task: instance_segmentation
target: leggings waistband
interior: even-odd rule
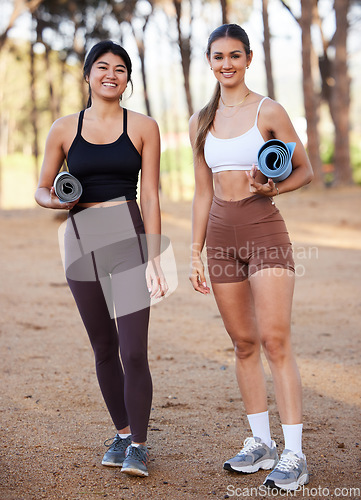
[[[144,227],[138,204],[135,199],[128,202],[112,206],[101,207],[78,207],[76,204],[73,209],[69,212],[69,218],[78,228],[79,233],[88,234],[103,234],[114,233],[140,232],[144,232]]]

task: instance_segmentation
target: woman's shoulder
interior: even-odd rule
[[[63,130],[65,131],[70,129],[68,128],[77,125],[79,117],[79,113],[80,112],[68,115],[59,118],[54,121],[52,125],[51,130],[54,130],[58,132],[59,132]]]
[[[197,111],[190,117],[189,122],[190,125],[193,124],[193,123],[198,121],[200,112],[202,111],[200,110]]]
[[[190,117],[189,122],[189,130],[191,134],[194,134],[198,128],[199,119],[199,115],[201,110],[198,110]]]
[[[61,144],[69,140],[69,137],[73,137],[76,133],[79,113],[75,113],[73,114],[64,116],[59,118],[54,121],[51,127],[47,138],[53,142]]]
[[[155,119],[147,115],[131,110],[127,109],[128,120],[129,119],[130,119],[132,123],[138,125],[136,126],[145,127],[154,127],[158,128],[158,125]]]
[[[284,124],[290,123],[290,119],[287,112],[283,106],[278,102],[268,97],[263,100],[260,110],[259,117],[259,126],[263,126],[268,130],[274,132],[277,127],[286,125]]]
[[[267,96],[263,96],[258,94],[256,95],[259,96],[259,103],[263,102],[262,103],[261,108],[262,109],[262,113],[264,116],[268,116],[270,117],[275,115],[276,112],[276,114],[285,113],[285,110],[282,105],[278,102]]]

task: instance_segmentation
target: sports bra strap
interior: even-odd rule
[[[127,109],[125,108],[123,108],[123,133],[127,135]]]
[[[79,115],[77,132],[77,136],[80,136],[81,134],[82,127],[84,116],[85,109],[84,111],[84,109],[80,111]],[[123,108],[123,131],[126,135],[127,133],[127,109],[125,108]]]
[[[262,104],[265,99],[268,99],[267,95],[266,97],[263,97],[259,103],[256,114],[255,123],[255,125],[257,125],[259,112]]]
[[[82,127],[84,115],[85,110],[84,109],[80,111],[79,116],[78,123],[77,136],[80,136],[81,134]]]

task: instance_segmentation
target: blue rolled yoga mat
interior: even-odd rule
[[[75,201],[81,196],[82,192],[82,187],[80,181],[68,172],[64,171],[58,174],[54,180],[54,189],[56,195],[62,203],[71,202]]]
[[[296,144],[295,142],[286,143],[277,139],[273,139],[264,143],[264,144],[260,149],[258,153],[258,168],[266,177],[271,179],[275,182],[279,182],[287,178],[292,173],[292,165],[291,160]]]

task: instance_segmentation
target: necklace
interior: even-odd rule
[[[236,107],[242,104],[251,92],[249,90],[248,92],[242,100],[238,103],[233,105],[229,105],[225,104],[225,102],[223,100],[222,96],[220,96],[221,101],[225,107]]]

